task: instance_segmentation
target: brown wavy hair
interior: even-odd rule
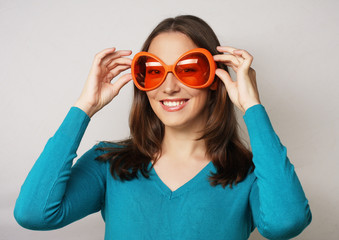
[[[213,173],[209,176],[210,184],[214,186],[221,184],[224,188],[228,185],[232,186],[245,179],[249,171],[254,171],[254,166],[252,159],[252,153],[244,145],[240,139],[238,132],[238,125],[233,104],[229,98],[224,84],[219,83],[217,90],[210,90],[208,102],[207,106],[209,111],[208,119],[202,135],[198,140],[204,139],[206,145],[207,155],[211,160],[216,168],[217,172]],[[108,142],[111,146],[97,148],[106,152],[106,153],[98,157],[97,160],[110,162],[110,170],[112,175],[116,180],[118,176],[121,181],[137,178],[139,170],[144,177],[149,178],[149,171],[148,166],[152,159],[154,160],[153,166],[161,155],[164,132],[164,126],[152,110],[149,101],[145,92],[138,90],[134,85],[134,96],[129,119],[130,137],[126,140],[118,142]],[[206,22],[196,16],[188,15],[183,15],[173,18],[168,18],[159,23],[146,40],[141,50],[147,52],[153,39],[160,34],[166,32],[179,32],[184,34],[190,38],[197,46],[209,50],[213,55],[218,54],[216,48],[220,44],[214,32]],[[227,66],[218,63],[218,67],[228,71]],[[220,81],[216,76],[215,81]]]

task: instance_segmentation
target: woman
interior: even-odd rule
[[[118,51],[114,48],[106,49],[96,55],[87,81],[80,97],[56,133],[49,141],[24,183],[16,204],[15,217],[23,227],[42,230],[60,228],[87,215],[100,210],[106,223],[105,239],[247,239],[256,226],[263,236],[270,239],[286,239],[297,235],[311,222],[311,214],[308,203],[293,167],[286,155],[286,148],[282,146],[271,125],[264,108],[260,102],[254,71],[251,67],[253,58],[247,51],[228,47],[221,47],[212,29],[201,19],[187,15],[163,20],[153,31],[144,44],[142,53],[137,54],[133,61],[129,58],[131,51]],[[72,168],[72,162],[90,118],[118,95],[121,88],[133,78],[136,85],[130,119],[131,138],[118,143],[101,142],[81,157]],[[250,138],[253,155],[239,140],[234,105],[243,112]],[[227,66],[236,71],[236,81],[232,81],[227,70]],[[132,71],[113,82],[114,77],[131,67]],[[214,61],[218,64],[216,71]]]

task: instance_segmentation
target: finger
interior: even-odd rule
[[[121,88],[125,85],[131,80],[132,80],[132,76],[131,73],[128,73],[124,75],[119,78],[113,85],[114,91],[115,91],[117,95],[118,94]]]
[[[216,49],[220,52],[225,52],[233,54],[233,51],[237,49],[236,48],[228,46],[217,46],[217,47]]]
[[[230,54],[217,54],[219,55],[214,55],[213,57],[216,62],[221,62],[226,65],[226,66],[231,67],[234,72],[237,72],[239,64],[239,62],[236,58],[236,57]]]
[[[216,68],[215,74],[223,81],[225,85],[227,90],[231,89],[234,85],[235,84],[232,80],[229,74],[223,69],[218,68],[217,70]]]
[[[215,55],[213,56],[215,61],[220,62],[221,62],[227,66],[231,67],[233,71],[237,72],[239,64],[239,62],[236,57],[230,54],[222,54],[218,55]]]
[[[220,52],[226,52],[232,54],[234,54],[234,51],[241,50],[233,47],[227,46],[217,46],[217,50]]]
[[[242,64],[244,60],[241,56],[233,54],[235,53],[233,52],[237,50],[237,49],[233,47],[227,46],[217,46],[217,50],[220,52],[224,52],[228,53],[236,58],[239,63]]]
[[[225,63],[226,66],[231,67],[233,71],[237,73],[238,69],[238,65],[235,65],[231,63]]]
[[[126,65],[131,66],[132,60],[128,58],[121,57],[121,58],[114,59],[114,60],[109,63],[106,67],[108,70],[111,70],[120,65]]]
[[[244,59],[243,64],[244,67],[249,69],[251,65],[253,60],[253,56],[250,54],[245,50],[241,49],[238,49],[233,52],[233,53],[237,55],[237,56],[241,56]]]
[[[238,65],[239,64],[239,60],[233,55],[229,54],[217,54],[219,55],[214,55],[213,57],[215,61],[222,62],[224,63],[231,62],[235,65]]]
[[[236,57],[240,64],[241,66],[243,64],[244,60],[245,59],[240,56],[236,55],[235,57]]]
[[[130,68],[130,66],[128,65],[120,65],[110,71],[111,75],[112,73],[112,78],[116,77],[118,75],[122,72]]]
[[[107,54],[102,60],[102,64],[105,66],[109,65],[112,61],[118,58],[120,58],[125,56],[129,56],[133,53],[132,52],[131,50],[118,50],[120,51],[116,51],[110,54]]]
[[[94,59],[95,63],[99,65],[99,64],[103,58],[109,54],[115,53],[113,52],[117,49],[114,47],[112,48],[108,48],[103,50],[96,54]]]
[[[125,65],[121,65],[117,67],[108,72],[105,76],[103,80],[103,82],[109,83],[117,76],[122,72],[130,68],[130,66]]]

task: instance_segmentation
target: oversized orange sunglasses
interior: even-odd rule
[[[172,72],[178,80],[187,86],[193,88],[205,88],[210,86],[214,81],[216,65],[214,61],[213,57],[209,51],[203,48],[195,48],[181,55],[173,65],[166,65],[163,61],[153,54],[146,52],[140,52],[135,55],[132,61],[131,70],[133,80],[137,88],[143,91],[149,91],[157,88],[163,83],[167,76],[168,72]],[[215,90],[218,84],[213,84],[210,88]]]

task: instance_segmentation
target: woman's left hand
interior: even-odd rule
[[[255,70],[251,66],[253,58],[247,51],[226,46],[218,46],[217,49],[220,52],[229,54],[222,54],[214,55],[214,60],[217,62],[221,62],[228,66],[232,68],[236,74],[236,81],[232,81],[231,77],[225,70],[220,68],[216,69],[216,75],[224,82],[229,96],[232,102],[245,114],[246,110],[252,106],[260,103],[259,95],[257,87]]]

